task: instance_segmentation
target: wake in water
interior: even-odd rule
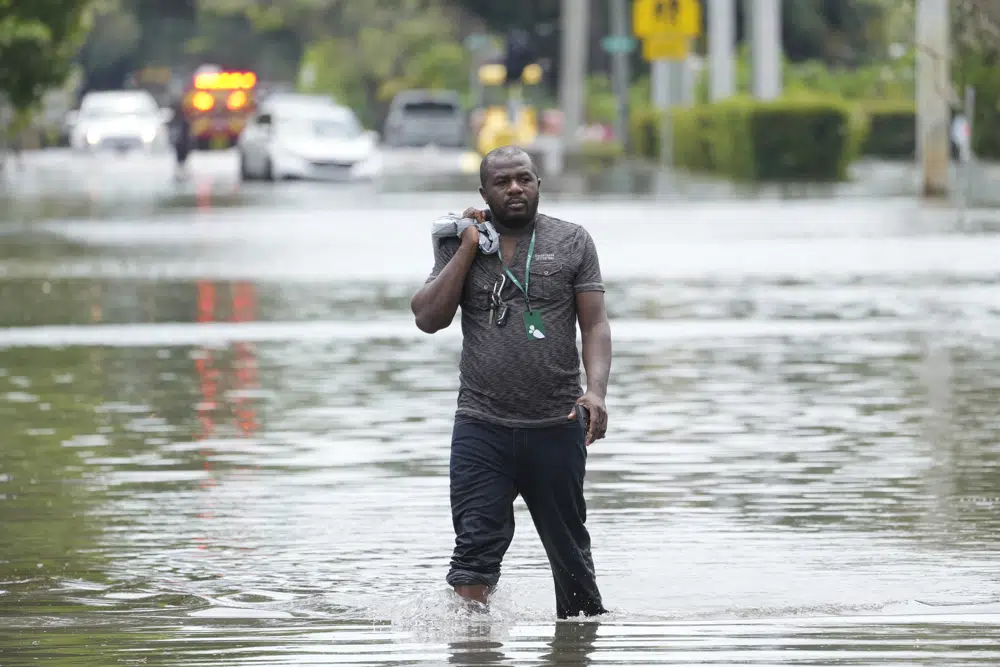
[[[557,620],[552,601],[526,590],[522,590],[508,582],[502,582],[491,597],[488,609],[483,609],[460,598],[449,588],[441,587],[420,591],[385,602],[378,601],[368,606],[365,613],[371,618],[387,621],[393,630],[406,632],[424,641],[449,641],[468,638],[502,640],[516,627],[556,624],[598,624],[619,619],[615,612],[600,617]]]

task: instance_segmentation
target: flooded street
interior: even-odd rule
[[[226,156],[199,156],[188,179],[176,182],[167,163],[90,162],[59,155],[25,169],[0,211],[0,666],[202,665],[997,665],[1000,653],[1000,227],[983,211],[963,226],[948,206],[922,206],[901,195],[797,200],[615,196],[564,186],[541,210],[586,225],[601,252],[614,344],[607,438],[590,448],[586,492],[599,583],[611,615],[594,622],[556,621],[550,569],[522,500],[516,502],[517,531],[490,616],[470,616],[456,606],[444,580],[454,538],[448,502],[449,441],[458,380],[459,326],[428,337],[414,327],[407,302],[431,268],[430,221],[479,202],[471,174],[414,191],[409,166],[385,181],[344,185],[296,183],[240,185]]]

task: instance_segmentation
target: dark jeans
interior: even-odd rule
[[[577,421],[544,428],[507,428],[459,416],[453,430],[450,465],[451,503],[456,542],[447,579],[449,585],[483,585],[495,587],[500,577],[501,562],[515,534],[513,501],[520,493],[530,513],[547,555],[554,580],[558,618],[565,618],[582,614],[589,616],[606,613],[597,585],[586,522],[586,506],[583,491],[587,453],[584,430]]]

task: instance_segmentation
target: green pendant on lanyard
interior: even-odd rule
[[[523,286],[508,268],[498,248],[498,255],[507,276],[524,295],[526,306],[526,310],[523,315],[526,333],[530,339],[545,339],[545,333],[540,313],[532,310],[528,290],[530,282],[530,268],[534,252],[535,238],[535,231],[533,229],[527,252],[525,267],[525,281]]]

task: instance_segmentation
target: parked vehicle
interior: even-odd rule
[[[385,145],[396,147],[422,147],[430,145],[453,148],[461,148],[467,146],[466,115],[461,104],[461,98],[456,91],[426,90],[407,90],[397,94],[391,102],[385,125]]]
[[[168,125],[174,113],[169,109],[160,109],[150,92],[140,90],[120,90],[116,91],[96,91],[85,94],[78,111],[71,111],[65,116],[70,135],[70,146],[78,150],[153,151],[164,150],[168,144]]]
[[[241,177],[245,180],[263,179],[278,180],[289,178],[344,181],[364,178],[371,175],[378,158],[377,133],[364,130],[353,111],[346,107],[299,100],[275,100],[263,103],[238,140]]]
[[[336,101],[332,96],[319,94],[303,93],[282,90],[273,92],[266,95],[261,95],[261,103],[272,104],[294,103],[311,104],[315,104],[329,106],[339,106]]]

